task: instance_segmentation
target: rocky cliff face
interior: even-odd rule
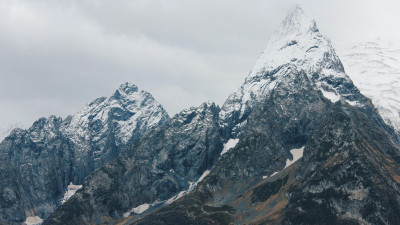
[[[132,214],[135,215],[135,208],[145,205],[155,205],[170,202],[179,197],[173,195],[181,192],[180,196],[184,195],[185,191],[192,188],[203,174],[215,164],[222,149],[222,141],[219,133],[218,118],[219,108],[213,103],[206,103],[198,107],[185,110],[175,116],[164,125],[150,130],[141,138],[135,141],[124,150],[116,159],[97,170],[90,176],[81,189],[66,203],[59,208],[45,224],[63,224],[65,220],[70,224],[100,223]]]
[[[29,130],[15,129],[0,145],[1,178],[7,181],[0,184],[1,207],[0,220],[10,224],[21,224],[28,216],[38,216],[44,219],[59,206],[69,183],[82,184],[88,174],[105,163],[115,158],[131,138],[135,139],[141,136],[146,130],[164,123],[168,119],[168,115],[149,93],[140,90],[133,84],[125,83],[110,97],[97,99],[87,105],[78,113],[63,120],[54,116],[38,119]]]
[[[299,163],[296,174],[299,183],[290,188],[287,192],[289,199],[287,206],[280,212],[282,216],[279,220],[287,224],[398,224],[400,220],[400,194],[399,165],[400,161],[399,146],[394,144],[385,132],[370,121],[368,117],[351,107],[342,107],[332,111],[315,131],[309,143],[306,147],[304,157]]]
[[[8,224],[20,224],[24,221],[26,217],[38,215],[42,218],[56,209],[57,205],[57,199],[61,197],[71,177],[73,169],[72,162],[74,158],[74,144],[58,130],[62,123],[62,119],[53,116],[46,119],[42,118],[34,123],[32,127],[27,130],[15,129],[0,145],[0,175],[2,181],[0,185],[0,220]]]

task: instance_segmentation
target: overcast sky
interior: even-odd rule
[[[279,25],[286,15],[296,4],[300,4],[309,16],[315,19],[321,32],[337,46],[342,42],[368,40],[378,36],[388,36],[399,39],[400,5],[399,0],[338,0],[332,1],[310,0],[276,0],[272,1],[262,0],[241,1],[233,0],[203,0],[199,1],[177,0],[131,0],[111,1],[93,0],[89,1],[77,0],[18,1],[0,0],[0,125],[19,123],[29,127],[36,119],[54,114],[62,117],[77,112],[85,104],[98,97],[111,95],[122,82],[129,81],[150,92],[166,109],[171,116],[185,108],[198,105],[205,101],[210,100],[222,105],[224,101],[244,80],[272,33]]]

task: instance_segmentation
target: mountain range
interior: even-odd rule
[[[40,119],[28,130],[16,129],[0,144],[0,167],[2,182],[0,186],[0,221],[9,224],[20,224],[34,218],[37,223],[50,224],[400,224],[400,137],[398,127],[399,116],[397,84],[387,87],[383,80],[381,85],[372,85],[386,78],[387,70],[378,75],[383,79],[375,81],[372,70],[360,74],[355,65],[374,56],[343,54],[352,69],[347,70],[347,64],[343,65],[332,45],[320,32],[315,21],[309,18],[300,7],[296,7],[285,19],[274,34],[242,85],[220,107],[210,101],[182,111],[171,118],[149,93],[140,90],[133,84],[125,83],[110,97],[96,99],[76,114],[63,119],[54,116]],[[385,91],[375,94],[379,88],[392,90],[383,103],[378,101]],[[396,71],[387,75],[397,80]],[[366,74],[368,79],[360,78]]]

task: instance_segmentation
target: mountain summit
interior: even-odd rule
[[[121,85],[120,86],[117,91],[122,92],[127,94],[131,94],[130,93],[138,91],[138,87],[134,84],[129,82],[126,82]]]
[[[265,72],[274,70],[281,66],[289,63],[290,64],[297,67],[296,70],[316,71],[323,69],[335,69],[337,73],[344,72],[342,65],[333,48],[329,41],[321,35],[314,20],[308,17],[302,9],[298,6],[291,12],[281,24],[278,30],[274,32],[263,52],[255,64],[248,77],[249,78],[265,74]]]
[[[271,37],[265,49],[260,56],[242,85],[237,91],[230,95],[222,107],[221,113],[222,125],[226,134],[226,138],[234,138],[239,135],[255,103],[268,96],[285,75],[294,71],[299,72],[303,70],[312,82],[323,94],[327,98],[333,102],[338,101],[342,99],[353,105],[361,106],[369,103],[367,99],[361,95],[345,72],[341,62],[330,42],[320,33],[314,20],[308,17],[298,5],[286,18],[282,23],[280,27]]]
[[[274,35],[271,39],[271,41],[276,41],[286,37],[292,34],[295,35],[304,34],[309,32],[311,33],[315,32],[319,32],[319,31],[316,25],[316,22],[308,16],[300,6],[296,6],[292,12],[290,12],[282,22],[280,28],[276,31],[275,31]]]

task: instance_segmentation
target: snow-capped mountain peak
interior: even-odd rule
[[[160,104],[147,92],[143,90],[139,90],[137,86],[131,83],[126,82],[119,87],[112,96],[99,98],[86,105],[77,113],[70,118],[70,122],[66,124],[65,129],[75,141],[79,143],[79,140],[89,140],[96,141],[100,140],[103,135],[110,132],[115,133],[115,137],[117,145],[124,144],[137,132],[145,130],[165,120],[168,116],[166,112]]]
[[[31,128],[29,128],[30,139],[35,142],[44,142],[55,137],[60,134],[59,129],[62,122],[62,118],[57,117],[53,115],[52,115],[47,118],[41,118],[35,122],[34,123]]]
[[[221,109],[220,117],[222,121],[221,125],[228,134],[226,138],[236,138],[242,127],[246,125],[247,116],[251,113],[251,109],[255,102],[259,102],[268,96],[278,83],[282,82],[282,78],[287,74],[296,71],[304,71],[313,84],[322,92],[325,97],[333,102],[343,99],[353,105],[361,106],[366,99],[361,96],[349,77],[345,73],[343,66],[329,40],[324,37],[320,32],[314,20],[307,16],[298,5],[283,21],[278,30],[273,34],[268,43],[267,46],[258,59],[243,84],[236,92],[232,93],[224,104]]]
[[[311,32],[318,32],[318,28],[317,28],[315,20],[311,19],[303,10],[300,6],[296,6],[294,10],[290,13],[287,16],[284,21],[283,21],[279,30],[275,32],[274,36],[275,38],[284,37],[290,34],[295,34]]]
[[[302,9],[298,5],[286,18],[282,23],[279,29],[273,34],[268,43],[266,48],[260,56],[250,73],[249,77],[260,76],[264,75],[267,71],[276,69],[281,66],[287,64],[297,67],[298,70],[304,70],[307,72],[318,72],[323,69],[330,69],[335,67],[336,72],[344,72],[342,65],[331,44],[326,38],[321,35],[314,20],[308,17]]]
[[[121,84],[119,88],[118,87],[117,92],[128,94],[130,94],[134,92],[137,92],[138,91],[138,87],[134,84],[129,82],[124,82],[126,83]]]

